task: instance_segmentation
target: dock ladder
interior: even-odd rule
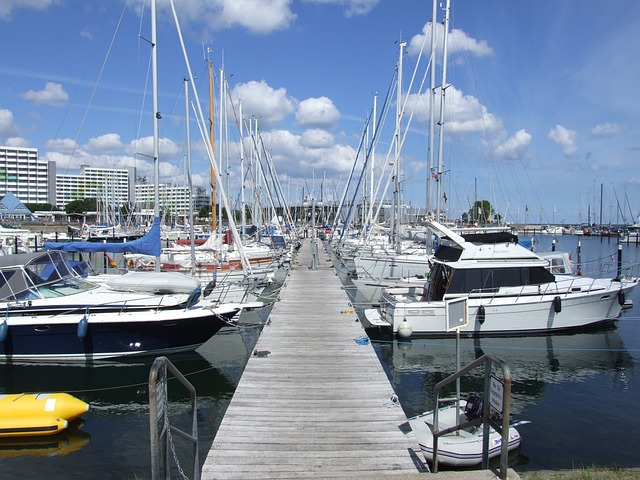
[[[198,454],[197,405],[196,390],[191,384],[166,357],[157,357],[152,365],[149,376],[149,395],[150,429],[152,480],[161,480],[163,471],[165,479],[171,479],[171,469],[170,460],[173,459],[182,478],[188,478],[179,463],[175,449],[172,434],[175,434],[185,439],[192,444],[193,462],[193,479],[200,479],[200,466]],[[167,370],[189,391],[190,395],[192,423],[191,433],[185,432],[170,424],[167,407],[168,380]]]
[[[489,427],[493,427],[502,437],[500,459],[500,478],[504,480],[507,476],[511,389],[512,379],[509,367],[503,360],[491,354],[485,354],[479,358],[438,383],[434,386],[435,401],[433,439],[433,472],[438,473],[438,439],[442,436],[461,429],[482,424],[483,430],[482,469],[489,469],[488,457],[489,453]],[[447,385],[455,381],[459,384],[457,397],[453,399],[460,406],[459,379],[479,366],[484,366],[484,398],[482,415],[478,418],[446,429],[438,430],[438,412],[440,403],[453,400],[450,398],[440,399],[440,391]],[[497,423],[490,414],[491,406],[495,406],[497,411],[501,411],[501,424]],[[492,366],[498,366],[502,371],[502,381],[492,374]]]

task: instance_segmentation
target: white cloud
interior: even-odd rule
[[[246,117],[257,117],[260,130],[269,129],[282,121],[295,110],[296,100],[287,96],[286,89],[282,88],[278,89],[271,88],[264,80],[260,82],[252,81],[236,85],[233,89],[232,98],[241,100],[242,104],[243,114]]]
[[[147,136],[132,142],[126,146],[126,151],[133,155],[140,155],[148,158],[150,163],[152,163],[153,155],[153,136]],[[159,158],[161,162],[167,159],[172,159],[182,154],[182,149],[173,141],[167,138],[161,138],[158,140],[159,146]]]
[[[70,154],[76,150],[80,150],[77,144],[74,140],[66,138],[68,139],[56,139],[48,140],[45,144],[48,151],[64,154]]]
[[[8,137],[16,135],[19,129],[15,126],[13,114],[11,110],[5,109],[0,109],[0,137]]]
[[[334,137],[328,132],[324,130],[320,129],[309,129],[304,131],[300,139],[300,145],[311,148],[326,148],[331,146],[334,142]]]
[[[222,0],[218,2],[221,9],[220,14],[220,23],[228,27],[238,25],[246,28],[250,31],[254,33],[266,34],[276,30],[287,29],[297,16],[290,9],[291,0],[272,0],[268,1],[260,0]]]
[[[459,52],[466,52],[479,57],[492,56],[494,52],[485,40],[480,41],[468,36],[466,33],[459,29],[453,29],[449,31],[447,49],[448,55],[454,55]],[[429,56],[431,49],[431,22],[427,22],[424,26],[421,33],[412,37],[407,46],[409,55],[418,55],[424,43],[423,56]],[[436,52],[438,60],[443,58],[443,48],[444,26],[440,23],[436,23]]]
[[[591,136],[596,137],[610,138],[627,133],[630,129],[626,126],[617,124],[609,123],[606,123],[595,126],[590,132]]]
[[[578,149],[575,143],[577,138],[577,133],[573,131],[567,129],[561,125],[557,125],[550,130],[548,137],[553,141],[562,147],[562,151],[565,156],[571,156],[575,154]]]
[[[37,10],[43,10],[56,3],[56,0],[2,0],[0,3],[0,20],[10,20],[13,10],[19,8],[27,8]]]
[[[44,104],[52,106],[62,106],[68,99],[68,95],[64,90],[62,85],[51,82],[47,82],[43,90],[37,91],[29,90],[22,95],[24,99],[31,101],[37,104]]]
[[[306,99],[300,102],[296,114],[296,122],[299,126],[310,127],[331,128],[340,118],[340,113],[333,103],[331,99],[324,97]]]
[[[270,152],[278,173],[288,172],[291,177],[298,178],[310,177],[313,170],[320,171],[326,171],[334,173],[349,173],[355,159],[355,151],[351,146],[339,144],[313,145],[308,144],[311,135],[318,141],[319,131],[312,131],[309,136],[297,135],[285,130],[262,132],[261,136],[266,148]]]
[[[120,139],[120,135],[115,133],[109,133],[111,134],[106,134],[90,139],[85,146],[89,150],[96,150],[103,151],[118,150],[123,148],[123,145]]]
[[[344,14],[348,17],[368,14],[379,2],[379,0],[305,0],[306,3],[329,5],[336,5],[342,7]]]
[[[507,160],[513,160],[523,158],[525,154],[526,149],[531,142],[532,138],[531,134],[522,129],[494,149],[494,156]]]
[[[7,139],[5,143],[7,146],[21,148],[29,148],[32,146],[30,142],[26,139],[21,137],[12,137]]]
[[[448,134],[456,134],[495,131],[500,131],[503,127],[501,119],[488,111],[487,107],[481,103],[477,98],[471,95],[465,95],[452,85],[446,90],[444,130]],[[422,94],[410,94],[406,102],[405,116],[409,116],[414,110],[414,119],[422,124],[430,121],[429,108],[429,93]],[[439,87],[436,92],[435,119],[439,120],[441,98]]]
[[[178,13],[179,18],[184,27],[187,22],[197,25],[201,25],[208,30],[214,29],[218,30],[242,27],[255,34],[267,34],[279,30],[287,29],[294,22],[297,17],[291,10],[292,0],[186,0],[180,2]],[[169,1],[164,1],[159,4],[159,9],[165,9],[170,16]],[[208,32],[204,31],[203,35],[208,36]],[[139,8],[139,4],[134,7]]]

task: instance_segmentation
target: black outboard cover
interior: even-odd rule
[[[472,420],[476,419],[481,418],[483,413],[483,409],[484,397],[481,395],[470,395],[467,400],[464,412],[468,420]]]

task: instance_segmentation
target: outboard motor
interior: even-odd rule
[[[482,395],[470,395],[467,400],[464,412],[468,420],[473,420],[482,417],[483,412],[483,408],[484,398]]]

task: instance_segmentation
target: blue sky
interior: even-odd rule
[[[589,210],[593,221],[606,223],[633,222],[640,211],[640,104],[640,1],[597,2],[592,0],[452,0],[446,92],[442,187],[447,199],[442,204],[452,218],[467,210],[475,198],[488,200],[508,221],[537,223],[586,222]],[[407,136],[401,151],[403,201],[424,207],[428,164],[428,74],[429,41],[418,65],[418,50],[431,19],[431,2],[423,0],[176,0],[176,8],[203,110],[208,110],[207,54],[214,65],[216,97],[219,91],[221,64],[236,110],[240,98],[245,116],[257,119],[262,139],[289,198],[300,199],[304,184],[319,196],[322,180],[324,200],[339,196],[354,163],[361,136],[376,93],[379,114],[398,62],[400,40],[407,44],[403,58],[403,93],[409,95],[402,124]],[[80,165],[111,167],[136,166],[139,175],[152,179],[153,171],[148,158],[151,142],[150,50],[149,1],[4,0],[0,6],[0,144],[39,148],[40,157],[56,160],[58,173],[76,173]],[[167,0],[159,0],[158,42],[161,182],[184,182],[186,144],[183,79],[187,72]],[[396,106],[394,95],[376,143],[376,177],[387,178],[383,168],[393,140]],[[239,132],[229,106],[228,146],[230,197],[238,197]],[[208,162],[192,117],[192,159],[194,184],[208,187]],[[437,55],[436,84],[441,82],[441,55]],[[439,10],[437,32],[441,32],[442,14]],[[426,87],[417,88],[426,73]],[[417,79],[409,91],[413,70]]]

